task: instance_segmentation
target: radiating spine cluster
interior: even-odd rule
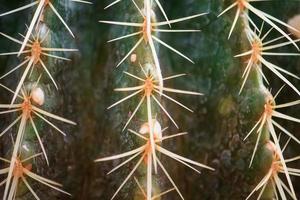
[[[175,189],[182,200],[183,196],[175,183],[160,159],[161,154],[169,157],[179,162],[197,172],[200,171],[194,167],[199,167],[214,170],[213,168],[176,154],[162,147],[162,141],[180,136],[188,134],[186,133],[181,133],[165,136],[165,129],[161,129],[163,123],[160,119],[160,109],[177,128],[179,127],[175,120],[163,105],[162,100],[165,99],[176,104],[185,109],[192,112],[192,110],[167,94],[170,93],[199,96],[202,93],[170,88],[165,86],[165,82],[169,80],[181,77],[187,74],[180,74],[166,77],[162,76],[164,71],[158,55],[158,49],[155,43],[162,45],[176,54],[193,63],[191,59],[178,50],[161,40],[158,34],[162,33],[199,32],[199,30],[185,30],[172,29],[173,24],[200,17],[208,13],[203,13],[177,19],[170,21],[161,4],[158,0],[132,0],[131,3],[136,9],[140,20],[136,22],[130,22],[108,21],[101,20],[100,23],[138,28],[138,31],[110,40],[109,42],[119,41],[135,37],[139,38],[135,44],[117,65],[118,68],[123,62],[127,64],[126,59],[131,58],[131,67],[137,67],[141,70],[130,70],[138,73],[123,72],[127,75],[126,77],[133,79],[140,84],[116,89],[115,91],[121,92],[132,93],[108,107],[110,109],[116,106],[124,103],[128,100],[135,98],[139,98],[134,110],[125,124],[123,131],[128,127],[134,118],[138,118],[137,121],[145,121],[137,127],[139,131],[129,129],[128,131],[141,139],[143,145],[130,151],[116,155],[95,160],[95,162],[100,162],[124,158],[128,158],[109,172],[111,173],[138,157],[139,159],[123,182],[114,194],[112,199],[116,197],[119,192],[128,181],[129,179],[134,177],[140,191],[142,191],[144,198],[148,200],[155,199],[167,194]],[[155,194],[153,183],[153,176],[157,175],[159,168],[163,173],[172,185],[171,189]],[[146,169],[146,179],[145,184],[136,178],[135,173],[143,164]],[[156,6],[158,7],[166,21],[158,22],[154,11]],[[116,0],[106,7],[106,9],[120,2],[120,0]],[[136,115],[140,110],[146,110],[146,115]],[[160,28],[164,26],[168,26],[165,28]],[[144,103],[145,109],[142,108]],[[138,60],[138,64],[134,63]],[[141,186],[144,185],[145,189]]]
[[[11,11],[6,12],[0,15],[2,17],[24,10],[31,7],[37,6],[29,26],[26,26],[27,30],[25,35],[19,33],[20,40],[1,32],[0,35],[17,44],[21,45],[20,49],[13,52],[9,52],[1,53],[0,56],[15,55],[20,57],[23,61],[5,74],[0,77],[1,81],[17,70],[21,70],[25,65],[25,68],[15,90],[13,90],[0,83],[1,88],[13,96],[10,104],[0,104],[1,114],[16,114],[17,118],[6,128],[0,133],[0,137],[12,130],[11,135],[16,137],[13,140],[13,146],[9,160],[5,158],[0,158],[1,161],[10,166],[0,170],[0,175],[8,175],[0,184],[0,186],[5,185],[3,200],[14,200],[18,195],[19,182],[23,182],[35,199],[40,200],[35,189],[31,187],[26,178],[30,178],[46,186],[63,193],[70,195],[70,194],[61,189],[62,185],[51,180],[38,175],[32,172],[34,168],[32,160],[37,157],[43,155],[49,166],[49,160],[39,132],[40,127],[37,126],[38,121],[46,124],[58,131],[64,136],[67,134],[50,121],[50,119],[73,125],[76,125],[76,123],[47,111],[41,107],[48,101],[41,83],[43,72],[49,77],[57,90],[58,86],[49,69],[54,68],[53,64],[47,65],[49,59],[54,59],[67,61],[70,59],[54,54],[56,52],[74,52],[78,49],[71,49],[51,47],[50,30],[45,21],[44,16],[46,9],[50,8],[74,38],[73,33],[54,6],[51,0],[38,0]],[[42,153],[33,153],[26,145],[25,140],[30,134],[32,129],[35,136],[35,140],[40,146]],[[87,1],[75,0],[70,1],[82,3],[91,3]]]
[[[290,176],[300,176],[300,169],[288,168],[287,164],[293,161],[300,160],[299,156],[289,159],[285,159],[283,153],[291,139],[300,144],[300,141],[295,136],[274,120],[274,118],[278,118],[298,123],[300,123],[300,119],[289,116],[277,111],[277,109],[300,105],[300,100],[293,101],[288,103],[280,104],[275,103],[276,98],[279,94],[283,87],[273,96],[266,88],[264,84],[269,82],[263,71],[265,67],[272,72],[300,96],[298,88],[289,81],[285,76],[293,77],[299,80],[298,76],[268,61],[267,56],[299,56],[299,53],[282,53],[274,52],[273,50],[292,44],[299,50],[297,43],[300,39],[294,40],[291,35],[283,31],[278,25],[281,25],[294,31],[300,33],[300,31],[284,22],[258,9],[252,4],[256,2],[261,2],[265,0],[234,0],[231,5],[224,10],[219,16],[223,15],[231,9],[236,8],[236,12],[229,35],[229,39],[239,19],[243,20],[244,32],[250,44],[250,50],[235,56],[238,58],[243,57],[247,58],[246,66],[242,76],[242,83],[239,94],[243,95],[242,90],[247,87],[246,81],[252,73],[258,76],[260,87],[259,89],[264,92],[265,99],[265,103],[262,109],[262,114],[257,120],[257,122],[244,139],[246,140],[250,136],[256,134],[255,145],[249,166],[252,167],[258,151],[265,149],[273,154],[271,164],[266,174],[263,178],[253,190],[246,199],[248,199],[257,192],[257,199],[265,199],[264,194],[267,185],[271,185],[273,192],[273,199],[279,200],[293,199],[297,199]],[[288,141],[283,147],[280,143],[280,137],[275,130],[275,128],[285,134],[289,137]],[[257,26],[248,14],[251,12],[263,21],[261,26]],[[267,41],[268,36],[274,30],[279,32],[282,36]],[[287,184],[278,177],[281,172],[285,175]],[[265,136],[270,134],[270,139],[265,142],[261,138],[269,138]],[[263,31],[266,25],[272,27],[267,31]],[[285,38],[289,41],[279,42]]]

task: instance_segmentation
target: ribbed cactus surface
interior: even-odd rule
[[[300,69],[299,38],[291,34],[298,31],[286,24],[289,20],[300,13],[300,3],[296,1],[215,0],[161,1],[155,0],[89,1],[56,0],[24,1],[10,1],[0,0],[0,118],[0,186],[0,196],[4,199],[76,199],[80,200],[105,199],[189,199],[193,200],[244,199],[300,199],[299,177],[300,173],[299,142],[299,79]],[[24,42],[37,9],[41,9],[28,41]],[[3,16],[1,14],[28,4],[33,6],[20,11]],[[4,77],[11,69],[28,60],[22,67]],[[20,115],[20,120],[1,135]],[[23,43],[25,53],[17,56]],[[28,75],[23,75],[31,61],[32,71],[28,67]],[[23,82],[17,90],[23,76]]]

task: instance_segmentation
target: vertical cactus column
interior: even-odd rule
[[[180,56],[193,63],[193,61],[178,50],[159,39],[159,32],[165,32],[169,33],[176,32],[198,32],[198,30],[185,30],[169,29],[173,24],[199,17],[205,14],[199,14],[173,20],[168,20],[167,16],[158,0],[156,3],[164,15],[167,21],[158,22],[154,10],[154,2],[149,0],[142,1],[133,1],[132,4],[137,10],[132,18],[138,21],[134,22],[100,21],[102,23],[132,27],[137,27],[139,31],[132,33],[110,40],[112,42],[119,40],[125,40],[126,47],[128,43],[125,39],[127,39],[135,36],[139,38],[137,41],[117,66],[118,68],[122,63],[126,64],[129,72],[125,72],[126,78],[132,80],[127,81],[123,79],[122,85],[127,82],[132,82],[137,84],[116,89],[115,90],[121,92],[132,92],[130,94],[109,107],[109,109],[123,103],[127,100],[135,98],[139,100],[132,100],[130,104],[133,106],[133,112],[129,115],[123,131],[134,121],[133,125],[134,129],[129,129],[129,134],[132,134],[140,140],[141,147],[126,152],[118,155],[97,159],[96,162],[99,162],[129,157],[129,158],[109,172],[110,173],[118,169],[129,162],[138,157],[139,159],[115,193],[112,198],[114,198],[134,174],[138,170],[140,175],[135,178],[136,184],[136,194],[142,193],[145,199],[151,200],[154,196],[159,197],[175,189],[179,195],[183,200],[183,196],[176,185],[171,176],[160,160],[161,154],[169,157],[177,161],[198,172],[192,165],[213,170],[212,168],[173,153],[163,148],[161,143],[165,140],[184,135],[187,133],[181,133],[165,136],[164,135],[166,131],[162,126],[162,117],[161,112],[165,114],[170,121],[178,128],[180,127],[163,105],[162,99],[165,99],[178,105],[191,112],[192,110],[166,94],[171,93],[191,95],[202,95],[200,93],[170,88],[165,86],[168,80],[178,78],[186,74],[180,74],[164,77],[161,65],[156,44],[165,47]],[[158,173],[159,167],[174,188],[166,191],[159,189],[158,177],[154,178]],[[123,115],[125,119],[128,112],[126,108]],[[135,199],[142,198],[135,195]],[[165,29],[160,27],[169,26]]]
[[[280,113],[274,109],[299,105],[300,101],[295,101],[279,105],[276,105],[275,100],[280,91],[273,97],[263,84],[270,84],[263,70],[267,69],[271,71],[287,85],[299,95],[298,89],[284,76],[299,78],[298,76],[268,61],[267,56],[299,56],[300,54],[296,53],[283,52],[276,52],[275,49],[289,45],[294,45],[299,50],[297,44],[298,40],[294,40],[277,25],[278,24],[297,31],[295,28],[276,18],[256,8],[252,3],[255,1],[240,0],[236,1],[232,1],[230,5],[219,15],[221,15],[234,8],[237,10],[230,30],[229,39],[239,19],[243,22],[243,34],[245,34],[251,46],[242,53],[234,56],[240,58],[245,58],[246,66],[242,75],[242,84],[239,94],[244,97],[244,94],[249,95],[257,94],[253,90],[254,85],[264,98],[264,103],[261,107],[262,111],[254,126],[243,139],[245,140],[251,135],[255,142],[254,149],[250,161],[249,167],[256,169],[261,169],[265,171],[267,175],[264,175],[262,179],[249,195],[247,199],[251,197],[254,193],[257,193],[257,199],[268,199],[279,198],[286,199],[286,191],[291,198],[296,199],[296,195],[291,180],[290,175],[296,175],[287,166],[286,161],[283,156],[284,146],[282,149],[279,137],[275,131],[275,127],[299,144],[299,140],[291,133],[276,122],[273,118],[280,118],[300,123],[299,119]],[[284,36],[271,39],[268,42],[268,37],[273,29]],[[263,21],[261,26],[251,19],[250,13],[252,13]],[[279,173],[283,173],[287,181],[286,185],[278,176]],[[288,42],[277,42],[283,38],[287,38]],[[244,85],[250,92],[243,93]],[[255,166],[252,163],[259,159]],[[268,164],[262,162],[261,158],[265,160]],[[265,30],[269,26],[272,28]],[[252,82],[247,85],[247,81]],[[261,157],[257,159],[257,154]]]
[[[5,134],[9,137],[8,132],[12,130],[10,133],[13,138],[10,150],[6,154],[11,159],[1,158],[2,161],[7,163],[10,166],[0,171],[3,175],[7,174],[7,178],[1,183],[5,185],[3,199],[13,199],[26,196],[30,193],[35,199],[39,199],[37,194],[37,190],[32,187],[31,182],[27,179],[32,179],[56,191],[70,195],[70,194],[61,189],[62,185],[51,180],[38,175],[33,172],[42,166],[31,160],[43,155],[48,167],[50,164],[45,146],[44,145],[45,141],[40,139],[51,132],[45,128],[49,126],[63,135],[66,136],[65,132],[52,122],[54,120],[73,125],[77,124],[71,121],[52,113],[58,98],[55,89],[59,88],[54,77],[56,77],[54,71],[59,71],[58,67],[64,62],[70,60],[59,54],[64,54],[67,52],[74,52],[78,49],[73,49],[61,48],[61,44],[56,40],[57,34],[47,25],[53,23],[54,17],[58,18],[74,38],[74,35],[57,10],[53,2],[43,0],[34,2],[11,11],[1,14],[2,17],[18,12],[31,7],[37,6],[30,24],[27,28],[26,34],[18,34],[22,37],[20,40],[1,32],[1,35],[11,41],[20,45],[20,49],[13,52],[3,53],[0,56],[5,56],[18,55],[23,61],[15,67],[14,67],[1,77],[1,79],[7,78],[13,73],[24,68],[17,83],[16,89],[12,90],[1,84],[1,87],[13,96],[10,104],[1,104],[2,114],[14,113],[12,121],[1,133],[1,137]],[[53,12],[51,16],[48,12],[49,9]]]

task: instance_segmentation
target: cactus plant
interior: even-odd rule
[[[120,0],[92,1],[74,0],[8,1],[0,0],[1,53],[0,58],[0,84],[1,131],[0,196],[4,199],[69,199],[68,193],[75,199],[265,199],[298,199],[300,190],[297,177],[300,173],[299,140],[299,43],[295,19],[290,26],[287,21],[299,13],[300,5],[298,1],[212,0],[171,1],[147,0]]]

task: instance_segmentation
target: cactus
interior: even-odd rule
[[[77,0],[5,1],[0,1],[1,50],[0,55],[0,98],[1,130],[0,196],[4,199],[202,199],[300,199],[298,179],[300,175],[299,140],[299,63],[298,30],[294,19],[291,27],[287,21],[299,13],[300,5],[297,1],[284,1],[226,0],[222,1],[206,0],[177,1],[147,0],[124,0],[90,1]]]

